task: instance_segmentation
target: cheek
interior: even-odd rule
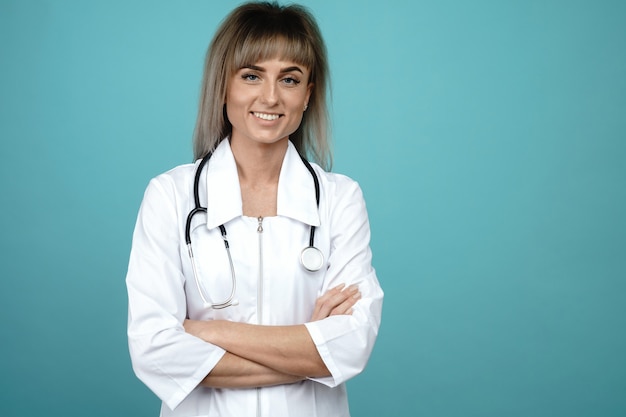
[[[225,108],[226,110],[226,114],[229,120],[232,124],[232,119],[241,118],[241,114],[245,108],[244,103],[241,97],[237,95],[233,94],[228,94],[226,100]]]
[[[302,122],[303,116],[304,115],[300,112],[299,111],[293,119],[292,122],[295,126],[296,130]]]
[[[247,99],[246,96],[245,91],[243,91],[235,85],[236,86],[231,86],[227,87],[225,102],[227,110],[229,108],[233,109],[240,108],[244,104]]]

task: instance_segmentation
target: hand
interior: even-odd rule
[[[203,340],[208,341],[206,337],[208,332],[210,331],[210,327],[212,323],[211,321],[193,320],[187,319],[183,322],[183,326],[186,332]]]
[[[329,290],[317,299],[311,321],[321,320],[333,315],[348,315],[352,314],[352,308],[361,297],[359,290],[357,285],[352,285],[346,288],[344,283]]]

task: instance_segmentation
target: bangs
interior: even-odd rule
[[[246,66],[270,59],[276,59],[293,62],[308,68],[311,74],[311,82],[314,75],[315,52],[310,42],[302,32],[294,30],[287,24],[280,27],[270,25],[264,26],[262,22],[254,22],[254,27],[250,27],[240,33],[241,35],[234,46],[233,51],[231,74]]]

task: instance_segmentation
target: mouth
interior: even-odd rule
[[[252,112],[253,115],[257,118],[267,121],[273,121],[278,119],[282,116],[279,114],[275,114],[256,112]]]

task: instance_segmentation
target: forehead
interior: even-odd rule
[[[289,39],[283,36],[266,36],[258,38],[247,37],[240,45],[235,46],[232,62],[233,70],[262,62],[273,60],[294,64],[309,69],[313,68],[314,60],[314,55],[310,46],[301,39]]]

